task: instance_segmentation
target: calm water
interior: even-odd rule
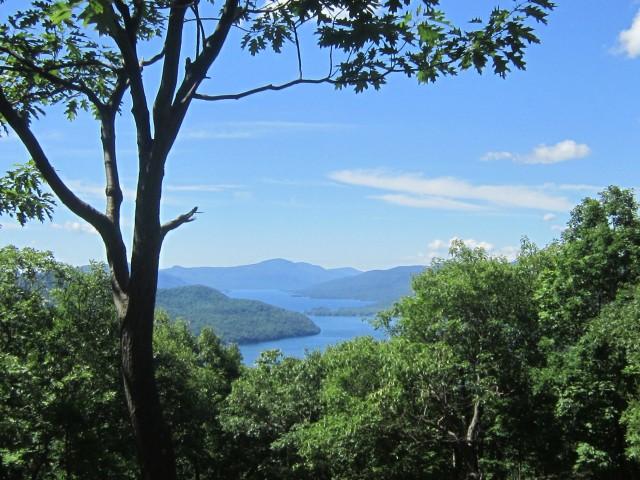
[[[330,345],[359,336],[369,335],[379,339],[386,338],[383,333],[375,330],[370,324],[358,317],[309,316],[321,330],[318,335],[283,339],[239,346],[245,363],[252,365],[262,351],[270,349],[280,349],[285,355],[302,358],[307,350],[322,350]],[[257,300],[287,309],[304,313],[311,308],[320,307],[332,308],[364,306],[369,303],[356,300],[332,299],[316,299],[294,296],[287,292],[275,290],[233,290],[223,292],[231,297]]]

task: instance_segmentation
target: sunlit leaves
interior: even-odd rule
[[[51,219],[55,203],[51,194],[42,190],[41,178],[31,161],[7,172],[4,177],[0,177],[0,215],[7,215],[16,219],[21,226],[31,219],[36,219],[42,222],[46,219]]]
[[[244,10],[243,23],[249,26],[241,44],[253,55],[268,48],[280,53],[285,42],[294,43],[291,34],[295,29],[315,35],[317,46],[331,50],[334,60],[332,76],[338,88],[352,86],[357,91],[381,87],[390,73],[403,73],[409,76],[416,75],[419,82],[426,83],[472,68],[482,73],[490,64],[495,74],[505,76],[512,68],[525,69],[524,52],[528,45],[539,41],[530,23],[546,23],[548,14],[555,7],[551,2],[540,0],[515,3],[512,8],[495,8],[485,20],[474,18],[468,23],[476,28],[465,30],[453,24],[437,0],[425,2],[418,5],[405,1],[370,2],[365,0],[343,0],[327,2],[318,2],[306,0],[291,0],[267,3],[263,7]]]

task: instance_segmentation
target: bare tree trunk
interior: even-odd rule
[[[155,305],[160,252],[163,238],[159,221],[159,205],[162,170],[139,180],[131,266],[131,275],[128,283],[126,304],[121,311],[121,351],[122,371],[126,401],[136,440],[139,460],[145,480],[176,480],[176,464],[170,430],[164,420],[155,378],[155,371],[153,357],[153,334]]]
[[[147,480],[176,480],[176,465],[170,431],[163,417],[155,377],[153,357],[153,325],[157,270],[151,269],[131,283],[126,311],[121,321],[121,351],[122,371],[125,396],[136,440],[139,462],[142,468],[143,478]]]
[[[460,462],[463,474],[462,478],[472,480],[479,480],[483,478],[482,473],[479,467],[478,440],[482,410],[482,405],[480,399],[475,399],[473,406],[473,415],[467,430],[465,438],[459,445],[460,455]]]

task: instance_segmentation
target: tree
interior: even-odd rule
[[[519,461],[523,463],[531,438],[531,418],[530,383],[527,372],[530,365],[535,362],[538,339],[537,319],[533,294],[539,266],[535,251],[525,242],[523,251],[515,265],[504,258],[492,258],[482,249],[469,249],[460,240],[451,246],[451,259],[438,261],[413,281],[414,296],[403,299],[381,317],[382,322],[398,337],[426,345],[431,349],[440,349],[439,356],[430,355],[434,362],[441,357],[439,370],[452,372],[443,379],[436,372],[430,372],[437,388],[425,381],[424,398],[430,408],[428,417],[417,419],[412,423],[423,422],[434,430],[441,442],[450,444],[455,478],[481,478],[488,473],[504,477]],[[427,375],[413,374],[417,379]]]
[[[111,297],[109,276],[103,264],[93,264],[86,272],[57,262],[49,253],[8,247],[0,250],[0,479],[57,478],[77,479],[92,478],[99,472],[101,478],[124,479],[137,478],[134,441],[126,417],[126,404],[120,383],[118,338],[119,325]],[[236,345],[226,346],[206,327],[197,338],[182,322],[169,322],[166,315],[159,311],[155,329],[155,347],[159,392],[165,406],[165,412],[174,427],[178,471],[183,478],[229,478],[222,473],[231,463],[232,442],[222,433],[217,414],[221,403],[231,390],[231,382],[239,375],[240,355]]]
[[[589,478],[638,478],[638,442],[637,438],[638,414],[638,282],[640,278],[640,220],[637,203],[632,191],[610,186],[594,198],[586,198],[572,211],[567,230],[563,233],[561,241],[548,247],[549,260],[543,268],[536,290],[536,300],[540,322],[540,352],[544,359],[534,374],[539,405],[545,403],[553,416],[555,433],[562,439],[556,454],[560,476],[574,475]]]
[[[135,478],[135,457],[132,453],[134,443],[126,417],[126,408],[119,379],[117,338],[119,330],[111,298],[108,277],[102,265],[84,273],[55,261],[50,254],[26,249],[22,250],[7,247],[0,250],[0,454],[0,477],[9,479],[32,478],[91,478],[97,470],[105,478]]]
[[[52,219],[52,209],[55,204],[51,194],[42,190],[41,183],[41,178],[32,161],[7,172],[4,177],[0,177],[0,215],[8,215],[15,218],[22,227],[30,219],[36,219],[42,222],[47,218]]]
[[[611,186],[599,194],[599,199],[587,198],[572,210],[567,229],[562,236],[562,242],[549,248],[557,250],[553,260],[543,273],[537,293],[541,320],[546,326],[546,336],[560,349],[579,338],[591,318],[596,317],[604,306],[615,299],[619,289],[640,279],[640,217],[638,213],[638,204],[631,191]]]
[[[176,468],[170,432],[164,420],[154,376],[153,355],[153,323],[160,250],[167,233],[194,219],[197,208],[163,224],[160,219],[160,202],[166,161],[193,100],[214,101],[238,99],[270,90],[284,89],[299,84],[334,84],[337,88],[352,87],[358,92],[370,87],[379,89],[391,73],[410,75],[425,83],[472,68],[480,72],[489,66],[502,77],[512,68],[523,69],[526,45],[539,42],[530,23],[545,21],[553,5],[549,0],[526,0],[514,3],[512,8],[494,8],[485,21],[474,18],[468,31],[451,24],[436,0],[414,3],[408,0],[274,0],[264,3],[253,0],[226,0],[220,4],[190,0],[40,0],[23,9],[8,13],[0,27],[0,125],[10,127],[22,141],[40,173],[63,204],[97,230],[105,245],[115,306],[121,323],[121,351],[123,383],[144,477],[175,479]],[[106,209],[104,213],[87,204],[62,181],[30,125],[52,105],[62,105],[71,120],[82,110],[91,111],[100,126],[105,174]],[[288,83],[263,85],[241,92],[208,96],[200,88],[221,51],[232,39],[232,29],[242,30],[241,45],[253,55],[268,49],[280,53],[287,44],[298,62],[298,75]],[[128,91],[137,137],[138,175],[131,256],[129,260],[121,230],[120,212],[123,196],[118,173],[115,121]],[[299,39],[309,36],[327,56],[330,70],[323,77],[304,77]],[[160,80],[151,104],[145,75],[153,64],[160,66]],[[187,58],[182,44],[188,27],[195,35],[194,58]],[[139,53],[143,47],[158,47],[158,53],[145,60]]]

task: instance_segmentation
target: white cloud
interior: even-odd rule
[[[28,225],[21,226],[20,224],[15,223],[0,223],[0,231],[3,230],[24,230],[28,229]],[[7,218],[2,219],[6,222]]]
[[[528,155],[523,158],[523,163],[538,164],[549,164],[558,163],[573,159],[577,159],[587,157],[591,152],[590,146],[583,144],[579,144],[573,140],[564,140],[554,145],[548,146],[543,144],[535,148],[532,154]]]
[[[482,241],[478,241],[474,239],[461,239],[456,237],[452,237],[449,242],[450,246],[456,241],[460,240],[468,247],[474,249],[481,248],[488,252],[494,250],[494,245],[488,242]]]
[[[260,182],[265,184],[272,185],[287,187],[315,188],[336,187],[341,186],[334,182],[328,181],[314,181],[298,179],[276,178],[265,177],[260,179]]]
[[[428,245],[429,250],[440,250],[446,247],[448,248],[449,244],[449,243],[439,239],[438,239],[431,241]]]
[[[564,225],[557,225],[557,224],[551,226],[551,230],[559,232],[563,232],[567,227]]]
[[[515,160],[516,155],[515,157],[514,153],[506,151],[492,151],[486,153],[481,159],[485,161],[506,160]]]
[[[553,164],[575,159],[583,158],[587,156],[592,152],[588,145],[578,143],[573,140],[568,139],[552,145],[542,144],[536,147],[528,154],[521,154],[505,151],[492,151],[485,154],[481,159],[486,161],[497,160],[510,160],[517,163],[534,164]]]
[[[419,174],[395,174],[380,170],[342,170],[329,174],[331,179],[340,183],[390,191],[396,193],[377,196],[375,198],[395,204],[414,207],[465,210],[481,210],[489,207],[526,208],[551,211],[569,211],[573,204],[564,197],[550,194],[538,188],[518,185],[489,185],[483,184],[475,185],[463,180],[450,177],[427,178]]]
[[[557,216],[555,214],[551,213],[547,213],[543,215],[543,220],[546,222],[554,220]]]
[[[188,130],[181,134],[181,139],[192,140],[212,140],[223,139],[221,140],[229,139],[233,140],[238,139],[245,139],[252,138],[256,135],[249,131],[217,131],[197,129],[198,130]]]
[[[512,246],[506,246],[498,249],[492,254],[495,256],[501,256],[507,258],[507,260],[512,261],[516,260],[520,251],[520,247]]]
[[[451,210],[473,211],[484,210],[482,206],[475,205],[470,203],[462,202],[440,197],[418,197],[402,194],[384,194],[386,195],[371,196],[370,198],[381,200],[392,204],[417,208],[425,208]]]
[[[52,228],[61,230],[65,230],[75,232],[87,233],[91,234],[98,235],[98,232],[90,225],[86,223],[80,222],[76,222],[68,221],[63,224],[53,223],[51,224]]]
[[[605,187],[596,185],[582,184],[546,184],[549,188],[568,191],[583,191],[588,192],[586,191],[596,192],[601,191],[605,189]]]
[[[636,58],[640,56],[640,10],[636,15],[629,29],[620,32],[618,38],[618,50],[630,58]]]

